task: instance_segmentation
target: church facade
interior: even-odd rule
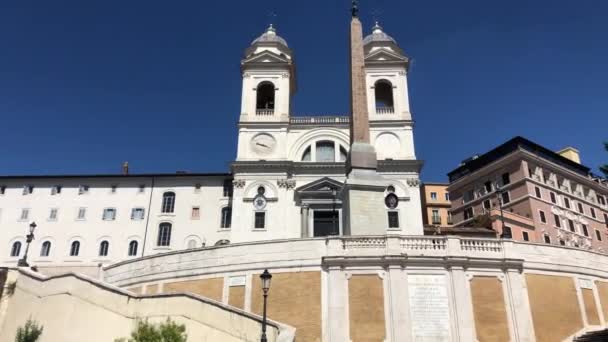
[[[94,271],[98,266],[154,254],[213,245],[266,240],[344,235],[343,203],[340,196],[346,177],[346,161],[350,146],[350,116],[297,116],[292,114],[290,101],[296,90],[296,68],[293,52],[271,26],[246,49],[241,64],[243,89],[238,128],[238,150],[230,171],[224,174],[200,174],[190,173],[134,175],[126,173],[113,175],[18,176],[0,177],[0,244],[5,252],[1,259],[4,266],[14,266],[24,254],[29,223],[36,222],[35,237],[28,254],[31,263],[43,267],[62,266]],[[376,24],[364,40],[366,93],[368,106],[370,142],[377,150],[378,172],[387,182],[383,206],[386,217],[386,234],[421,235],[423,231],[420,211],[419,176],[422,163],[416,159],[413,137],[413,123],[409,104],[407,78],[409,60],[396,42]]]

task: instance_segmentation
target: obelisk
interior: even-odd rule
[[[388,184],[384,178],[377,173],[377,159],[374,146],[370,142],[370,136],[366,89],[362,25],[358,17],[358,8],[357,1],[353,0],[352,5],[352,14],[350,32],[350,70],[351,92],[350,147],[346,165],[346,171],[347,177],[342,194],[343,206],[343,230],[345,235],[384,235],[388,226],[388,220],[384,204],[384,190]]]

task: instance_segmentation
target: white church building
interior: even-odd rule
[[[211,245],[266,240],[343,235],[342,203],[338,195],[345,179],[345,162],[350,147],[349,116],[316,116],[306,117],[293,115],[290,104],[297,84],[294,56],[286,41],[271,26],[248,46],[241,62],[242,96],[238,128],[238,149],[229,174],[187,173],[165,174],[129,174],[127,170],[111,175],[48,175],[0,177],[0,246],[2,266],[15,266],[25,252],[29,223],[36,222],[35,238],[29,249],[28,262],[39,267],[94,268],[132,258]],[[393,39],[377,24],[364,40],[366,86],[370,128],[370,141],[377,151],[378,173],[390,182],[385,191],[385,206],[387,219],[386,234],[423,235],[419,188],[419,175],[422,163],[416,159],[413,137],[413,123],[409,104],[407,79],[408,59]]]

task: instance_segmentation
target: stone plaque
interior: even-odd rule
[[[238,286],[245,286],[246,284],[246,276],[233,276],[229,278],[229,287]]]
[[[448,295],[446,283],[446,277],[443,275],[408,275],[409,302],[413,340],[419,342],[437,342],[450,340],[450,324]]]

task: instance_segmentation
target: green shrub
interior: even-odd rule
[[[30,317],[26,322],[24,327],[19,327],[17,331],[15,342],[36,342],[41,335],[43,331],[43,327],[39,325],[36,321],[33,321]]]
[[[187,337],[185,325],[179,325],[172,321],[168,318],[165,322],[158,325],[152,324],[147,321],[138,321],[136,326],[129,339],[121,338],[123,339],[116,339],[115,342],[187,342]]]

